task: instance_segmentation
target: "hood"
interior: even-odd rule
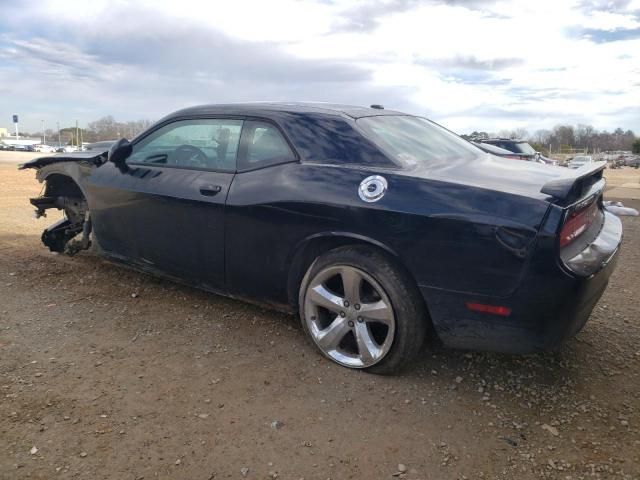
[[[88,162],[96,165],[100,165],[105,162],[107,156],[106,152],[92,151],[82,151],[80,152],[73,152],[65,153],[49,156],[40,157],[25,163],[18,166],[19,170],[31,168],[39,169],[47,165],[64,162]]]

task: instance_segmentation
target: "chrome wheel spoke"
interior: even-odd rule
[[[308,331],[315,343],[324,354],[339,364],[354,368],[368,368],[379,362],[385,357],[392,347],[396,331],[396,319],[390,299],[380,283],[366,271],[350,265],[339,264],[329,266],[316,273],[309,283],[304,296],[303,315]]]
[[[339,312],[343,304],[343,299],[331,292],[321,284],[315,286],[308,291],[307,298],[316,305],[327,309],[333,312]]]
[[[378,301],[373,303],[368,303],[362,304],[359,313],[365,320],[372,320],[389,325],[393,320],[393,312],[391,307],[382,300]]]
[[[357,323],[355,329],[355,335],[360,358],[365,365],[377,360],[380,354],[380,350],[370,333],[368,326],[364,323]]]
[[[327,350],[336,350],[344,337],[350,330],[349,326],[346,319],[338,316],[333,321],[328,327],[318,332],[316,339],[321,347]]]
[[[345,299],[354,304],[360,302],[360,289],[363,279],[359,272],[355,269],[350,267],[344,267],[340,272],[344,290]]]

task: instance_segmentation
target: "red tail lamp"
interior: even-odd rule
[[[512,310],[508,307],[504,306],[492,305],[477,303],[470,302],[466,302],[465,304],[467,308],[471,311],[486,313],[506,317],[510,315]]]

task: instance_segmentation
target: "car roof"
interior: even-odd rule
[[[252,102],[248,103],[235,103],[202,105],[185,108],[170,114],[167,118],[180,116],[199,115],[212,115],[219,114],[247,116],[256,115],[264,115],[270,113],[316,113],[334,115],[345,115],[355,119],[369,116],[392,115],[408,115],[401,112],[379,108],[364,107],[351,105],[316,102]]]

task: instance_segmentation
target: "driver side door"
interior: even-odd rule
[[[93,196],[101,207],[94,213],[96,233],[103,248],[115,256],[128,259],[141,268],[159,272],[189,283],[220,291],[225,290],[224,239],[224,214],[226,198],[236,170],[236,159],[243,121],[238,119],[205,118],[176,120],[162,126],[134,143],[132,155],[127,159],[128,171],[123,173],[97,169],[92,179]],[[101,185],[100,174],[105,175],[105,182]]]

